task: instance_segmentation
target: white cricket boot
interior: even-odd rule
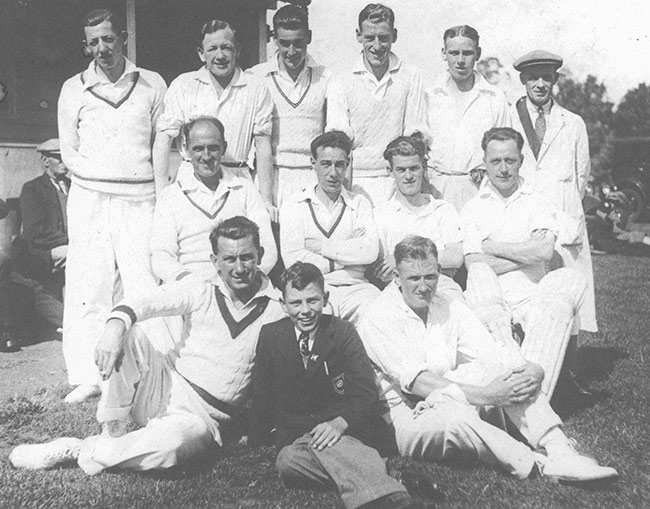
[[[69,437],[63,437],[47,443],[41,444],[25,444],[15,447],[9,455],[9,459],[13,467],[33,470],[54,468],[53,467],[67,463],[75,462],[79,454],[80,445],[82,441],[80,439]]]

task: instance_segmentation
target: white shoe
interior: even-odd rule
[[[80,439],[69,437],[63,437],[48,443],[40,444],[26,444],[15,447],[9,455],[9,459],[12,465],[16,468],[21,468],[33,470],[51,468],[59,465],[76,461],[79,454],[80,445],[82,441]]]
[[[68,394],[66,396],[64,399],[65,402],[71,404],[82,402],[97,397],[101,395],[101,391],[99,386],[91,384],[83,384],[78,386]]]
[[[538,453],[534,453],[537,466],[541,474],[553,482],[582,482],[609,479],[613,480],[618,478],[618,473],[614,468],[601,466],[592,458],[580,455],[574,452],[573,454],[550,457],[544,456]]]

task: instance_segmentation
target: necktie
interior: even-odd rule
[[[299,337],[299,348],[301,355],[303,358],[303,363],[306,369],[309,356],[311,355],[311,351],[309,347],[309,333],[302,332]]]
[[[546,123],[544,110],[542,106],[538,106],[538,116],[535,122],[535,130],[539,140],[541,146],[545,134],[546,128]]]

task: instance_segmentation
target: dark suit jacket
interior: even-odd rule
[[[44,174],[24,184],[20,197],[20,206],[23,228],[23,237],[27,240],[32,251],[41,254],[45,259],[49,259],[49,251],[56,247],[68,244],[68,237],[59,197],[48,175]]]
[[[276,428],[275,439],[278,450],[318,425],[341,415],[350,425],[346,433],[368,442],[371,423],[376,408],[377,392],[372,368],[362,343],[353,325],[330,315],[323,315],[314,340],[312,355],[305,370],[301,357],[294,327],[289,318],[265,325],[260,332],[253,375],[253,412],[249,437],[253,446],[265,443],[271,428]]]

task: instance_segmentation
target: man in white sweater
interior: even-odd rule
[[[284,316],[279,300],[280,295],[258,267],[261,252],[258,227],[246,218],[238,216],[222,222],[210,235],[213,251],[210,257],[219,274],[209,283],[190,278],[157,287],[138,298],[123,300],[110,314],[95,353],[95,359],[104,381],[96,418],[102,425],[102,434],[81,440],[77,438],[60,438],[50,443],[22,445],[15,448],[10,455],[10,461],[16,468],[41,469],[76,461],[88,475],[97,474],[107,468],[134,470],[164,469],[193,460],[215,442],[221,445],[228,437],[228,427],[237,426],[240,409],[247,397],[259,330],[264,324],[276,321]],[[150,317],[184,315],[183,341],[165,356],[151,346],[152,333]],[[140,427],[136,430],[126,433],[129,417]]]
[[[397,31],[394,26],[395,17],[392,9],[380,4],[369,4],[359,13],[357,39],[362,46],[361,57],[350,71],[332,78],[328,94],[327,123],[326,130],[342,130],[353,140],[352,167],[352,184],[358,187],[375,205],[388,199],[394,190],[393,182],[388,173],[386,162],[382,157],[383,150],[389,142],[399,136],[419,131],[426,131],[426,104],[420,73],[404,64],[390,49],[397,38]]]
[[[285,5],[276,12],[273,18],[273,31],[277,52],[268,61],[255,66],[249,71],[264,80],[274,103],[273,114],[273,127],[271,141],[275,157],[274,172],[274,202],[278,207],[295,193],[317,182],[310,163],[309,143],[324,131],[328,74],[325,68],[314,61],[307,51],[312,38],[306,9],[295,5]]]
[[[258,224],[263,254],[259,267],[267,274],[277,262],[277,249],[272,235],[269,215],[258,191],[249,179],[239,177],[223,170],[220,161],[227,148],[223,123],[213,117],[205,116],[194,119],[183,127],[182,131],[194,173],[182,172],[175,183],[165,189],[156,205],[151,238],[151,263],[153,272],[165,282],[180,279],[190,273],[198,275],[201,279],[211,280],[215,273],[215,267],[210,261],[210,250],[209,233],[223,220],[238,215],[247,217]]]
[[[62,87],[58,105],[58,124],[61,154],[65,165],[69,168],[72,182],[67,203],[69,245],[67,255],[65,306],[63,325],[63,350],[70,384],[78,387],[65,398],[67,402],[77,402],[99,394],[97,371],[93,361],[93,350],[103,328],[104,322],[119,295],[130,297],[156,284],[149,264],[149,237],[155,196],[166,184],[165,177],[157,174],[152,169],[152,138],[156,123],[161,112],[166,86],[160,75],[137,67],[123,55],[127,35],[120,20],[109,11],[100,8],[89,13],[84,20],[85,44],[93,59],[88,68],[67,80]]]
[[[363,195],[347,191],[342,184],[348,166],[351,140],[341,131],[329,131],[315,138],[311,143],[312,163],[319,184],[296,195],[281,207],[281,250],[284,263],[289,266],[299,261],[312,263],[320,269],[324,276],[334,314],[356,324],[363,306],[378,296],[379,290],[368,282],[365,276],[366,268],[378,258],[379,241],[370,202]]]

